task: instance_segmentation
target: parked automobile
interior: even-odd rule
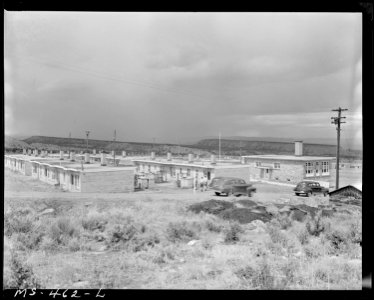
[[[301,181],[303,182],[299,182],[295,188],[292,190],[294,190],[296,195],[305,194],[306,196],[310,196],[316,194],[323,194],[325,197],[328,193],[330,191],[326,188],[320,185],[320,183],[315,181]]]
[[[231,177],[214,177],[209,185],[209,189],[210,189],[214,190],[216,195],[219,195],[224,194],[228,196],[229,195],[236,195],[234,196],[246,195],[251,196],[252,192],[256,192],[256,188],[251,185],[253,184],[247,183],[243,179],[239,178]]]

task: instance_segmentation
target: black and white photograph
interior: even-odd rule
[[[4,228],[3,289],[32,290],[53,289],[72,294],[84,290],[198,290],[361,290],[363,286],[362,255],[363,112],[363,14],[358,12],[206,12],[4,11]]]

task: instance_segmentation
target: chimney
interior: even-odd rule
[[[193,154],[188,154],[188,162],[191,163],[193,162]]]
[[[72,150],[72,152],[70,152],[70,161],[75,161],[75,154]]]
[[[88,164],[90,163],[90,155],[87,151],[85,154],[85,163]]]
[[[126,151],[122,151],[122,157],[126,157]]]
[[[216,164],[216,159],[215,155],[211,155],[211,164]]]
[[[63,160],[64,158],[64,151],[60,151],[60,160]]]
[[[155,160],[155,152],[151,152],[151,160]]]
[[[96,155],[96,149],[93,149],[93,155]]]
[[[303,154],[303,142],[301,141],[295,141],[295,156],[302,156]]]
[[[167,160],[170,161],[172,160],[172,156],[170,152],[168,152],[167,155]]]
[[[104,154],[102,151],[101,156],[101,166],[105,166],[106,164],[105,152]]]

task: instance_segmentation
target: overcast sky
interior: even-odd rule
[[[212,136],[221,132],[222,136],[280,137],[336,137],[336,130],[330,119],[334,114],[331,110],[340,106],[349,109],[341,137],[362,139],[362,81],[361,14],[357,13],[137,13],[59,12],[5,12],[5,133],[13,135],[46,135],[69,137],[85,137],[85,130],[91,130],[90,139],[111,139],[116,128],[118,141],[164,141],[175,142],[197,137]]]

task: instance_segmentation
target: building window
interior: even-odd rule
[[[45,168],[44,171],[44,175],[46,178],[48,174],[47,173],[47,168]]]
[[[314,172],[313,167],[313,163],[309,162],[308,162],[306,163],[305,164],[305,171],[306,177],[310,177],[314,175],[313,170]]]
[[[255,165],[256,163],[256,167],[260,167],[261,166],[261,162],[256,162]]]
[[[319,163],[320,162],[315,162],[315,170],[316,176],[320,176]]]
[[[148,172],[152,171],[151,170],[151,166],[149,164],[148,166]]]
[[[280,169],[280,163],[274,163],[274,169]]]
[[[322,175],[329,175],[329,162],[322,162]]]
[[[171,168],[171,174],[174,178],[176,176],[176,172],[175,168]]]
[[[191,174],[191,170],[189,169],[187,169],[187,176],[190,176]]]

